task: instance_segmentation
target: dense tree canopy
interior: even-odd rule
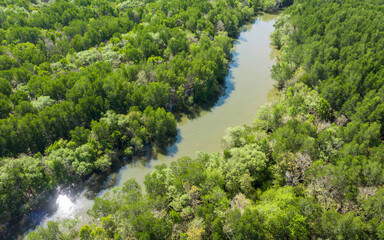
[[[47,193],[58,185],[67,184],[86,178],[94,172],[107,174],[114,163],[146,151],[153,145],[166,145],[177,134],[174,113],[188,112],[200,104],[215,99],[222,90],[234,39],[239,33],[243,24],[251,19],[266,3],[255,0],[222,0],[218,1],[198,0],[148,0],[144,1],[128,0],[104,1],[94,0],[18,1],[0,0],[0,216],[0,231],[4,231],[5,224],[34,208]],[[278,2],[269,5],[264,10],[273,10],[289,3],[289,1]],[[156,237],[145,230],[148,226],[143,225],[143,237]],[[153,217],[148,213],[142,220],[152,221]],[[52,224],[49,229],[56,232],[58,225]]]
[[[97,198],[90,214],[96,221],[80,228],[79,239],[104,238],[123,239],[127,238],[144,239],[384,239],[383,196],[384,172],[383,157],[383,74],[383,2],[378,0],[366,1],[337,1],[298,0],[281,15],[276,22],[272,41],[281,51],[279,60],[271,71],[280,91],[273,101],[260,108],[253,125],[229,129],[223,140],[223,152],[210,154],[198,153],[195,159],[182,158],[168,166],[159,166],[145,178],[146,195],[142,193],[137,183],[132,179],[102,198]],[[30,239],[40,236],[50,229],[40,228]]]

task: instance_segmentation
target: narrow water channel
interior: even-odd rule
[[[116,185],[120,187],[127,179],[134,178],[142,185],[146,174],[152,171],[155,166],[164,163],[168,165],[173,161],[183,156],[187,156],[194,157],[197,151],[210,152],[216,152],[221,150],[220,140],[225,134],[225,130],[230,127],[251,123],[254,118],[257,111],[258,107],[267,102],[269,96],[273,90],[273,81],[270,77],[270,70],[274,62],[274,52],[270,45],[270,41],[269,37],[274,28],[273,27],[276,15],[265,14],[255,19],[253,24],[246,25],[238,40],[234,54],[233,61],[230,65],[230,70],[226,82],[226,90],[225,95],[220,98],[216,105],[209,110],[201,112],[199,116],[193,119],[184,118],[178,123],[179,134],[177,137],[177,142],[172,146],[168,148],[167,154],[158,154],[156,159],[143,159],[128,164],[121,169],[118,173]],[[88,222],[89,218],[86,212],[94,205],[92,200],[87,199],[85,192],[84,192],[74,199],[71,199],[65,195],[59,195],[56,202],[58,206],[56,211],[50,216],[44,217],[39,225],[44,225],[49,221],[67,218],[77,218],[80,223],[84,224]],[[96,194],[101,197],[108,189]]]

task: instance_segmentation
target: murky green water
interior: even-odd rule
[[[179,131],[177,142],[172,146],[168,148],[168,155],[158,154],[156,159],[145,159],[128,164],[119,171],[116,185],[121,185],[127,180],[134,177],[141,185],[147,173],[151,172],[154,166],[164,163],[168,165],[173,161],[183,156],[187,156],[194,157],[197,151],[210,152],[216,152],[221,150],[220,140],[225,134],[225,130],[230,127],[251,123],[254,118],[257,111],[258,107],[267,102],[269,96],[274,93],[273,88],[274,83],[270,77],[270,70],[274,62],[275,53],[271,47],[269,37],[273,30],[273,26],[276,15],[265,15],[256,19],[254,23],[245,26],[236,45],[233,62],[230,66],[229,76],[227,78],[227,87],[225,96],[221,97],[216,105],[208,111],[201,112],[199,116],[193,119],[182,118],[178,125]],[[41,223],[43,226],[47,221],[67,218],[73,218],[77,217],[82,224],[90,220],[86,212],[93,206],[93,201],[86,198],[84,192],[74,199],[71,199],[64,195],[59,195],[57,201],[58,208],[54,214],[48,217],[45,217]],[[103,195],[107,190],[99,193],[98,196]]]
[[[274,62],[274,53],[271,48],[269,38],[270,34],[273,30],[274,15],[267,15],[264,17],[258,18],[253,25],[251,24],[245,27],[246,31],[242,33],[236,46],[233,62],[230,67],[229,77],[228,75],[226,93],[210,111],[205,111],[201,112],[200,116],[194,119],[189,119],[185,116],[178,125],[180,133],[178,137],[178,142],[173,146],[169,148],[167,155],[159,154],[156,160],[128,164],[119,174],[119,185],[127,180],[134,177],[139,183],[143,182],[146,174],[150,172],[154,166],[164,163],[167,164],[181,157],[186,156],[194,157],[196,151],[211,152],[216,152],[221,150],[220,140],[225,134],[225,130],[230,127],[251,123],[255,116],[258,107],[267,101],[269,93],[273,92],[273,86],[274,82],[270,77],[270,70]]]

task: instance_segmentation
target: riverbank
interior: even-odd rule
[[[178,123],[179,132],[176,144],[167,149],[167,154],[158,154],[156,159],[149,160],[145,158],[139,159],[123,168],[118,174],[117,182],[117,186],[121,185],[128,179],[135,177],[141,185],[143,184],[144,176],[151,171],[157,165],[164,163],[168,164],[182,156],[189,156],[193,157],[196,152],[200,150],[207,152],[211,152],[220,151],[221,147],[220,141],[221,137],[225,135],[225,131],[228,127],[240,125],[248,123],[252,121],[258,107],[267,101],[267,94],[269,90],[273,89],[273,82],[269,76],[274,57],[270,55],[271,51],[269,44],[269,36],[273,29],[274,15],[265,14],[261,18],[255,19],[254,24],[250,24],[244,27],[245,31],[241,33],[236,49],[233,56],[233,63],[230,64],[230,71],[226,81],[225,95],[221,97],[216,105],[208,111],[204,111],[195,119],[189,119],[185,117]],[[59,206],[55,214],[44,221],[55,220],[69,217],[70,218],[79,217],[82,224],[86,223],[88,218],[86,213],[93,203],[86,198],[87,191],[74,198],[65,195],[71,202],[70,207],[66,206]],[[98,197],[102,196],[105,192],[97,193]],[[68,209],[67,213],[59,209]]]
[[[196,104],[201,104],[220,92],[227,70],[233,38],[237,36],[243,24],[255,14],[257,3],[251,2],[246,6],[237,9],[238,0],[212,3],[208,1],[187,1],[173,0],[163,6],[161,1],[152,1],[131,6],[122,6],[119,2],[111,1],[95,5],[78,1],[49,3],[39,2],[37,8],[31,1],[22,6],[28,14],[18,16],[26,24],[15,30],[8,25],[1,25],[1,57],[11,63],[0,69],[1,85],[5,87],[1,97],[6,106],[0,113],[0,180],[0,225],[4,227],[7,222],[18,223],[17,219],[35,208],[39,196],[59,186],[69,185],[96,173],[108,173],[113,163],[146,152],[148,146],[162,144],[177,134],[175,118],[164,109],[182,111]],[[50,19],[48,25],[41,26],[36,19]],[[5,3],[9,13],[13,13],[14,5]],[[21,32],[33,35],[26,38],[18,38]],[[64,17],[67,10],[73,13],[70,18]],[[216,12],[220,12],[220,18],[214,17]]]

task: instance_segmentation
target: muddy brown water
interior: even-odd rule
[[[221,139],[225,134],[227,128],[251,123],[255,117],[258,107],[266,103],[269,97],[275,93],[273,86],[274,82],[270,76],[270,70],[275,60],[275,51],[270,45],[270,35],[274,29],[273,25],[275,21],[276,15],[265,14],[255,19],[253,23],[245,26],[235,46],[232,63],[230,65],[229,74],[226,79],[226,86],[225,93],[210,110],[201,112],[193,120],[183,116],[178,125],[178,134],[176,143],[169,147],[166,154],[157,154],[156,159],[142,158],[126,165],[118,171],[115,186],[120,186],[128,179],[135,178],[139,184],[143,185],[145,175],[151,172],[155,166],[164,163],[168,165],[179,158],[185,156],[194,157],[197,151],[202,151],[207,153],[221,151]],[[35,213],[38,225],[45,226],[47,222],[68,218],[72,219],[77,218],[80,225],[86,224],[90,219],[86,212],[93,206],[93,200],[86,198],[88,192],[84,191],[74,197],[63,194],[58,195],[53,207],[54,211],[48,214],[43,212]],[[27,231],[23,230],[17,230],[12,235],[22,238],[34,228]],[[111,189],[110,188],[94,194],[97,196],[101,196]]]

